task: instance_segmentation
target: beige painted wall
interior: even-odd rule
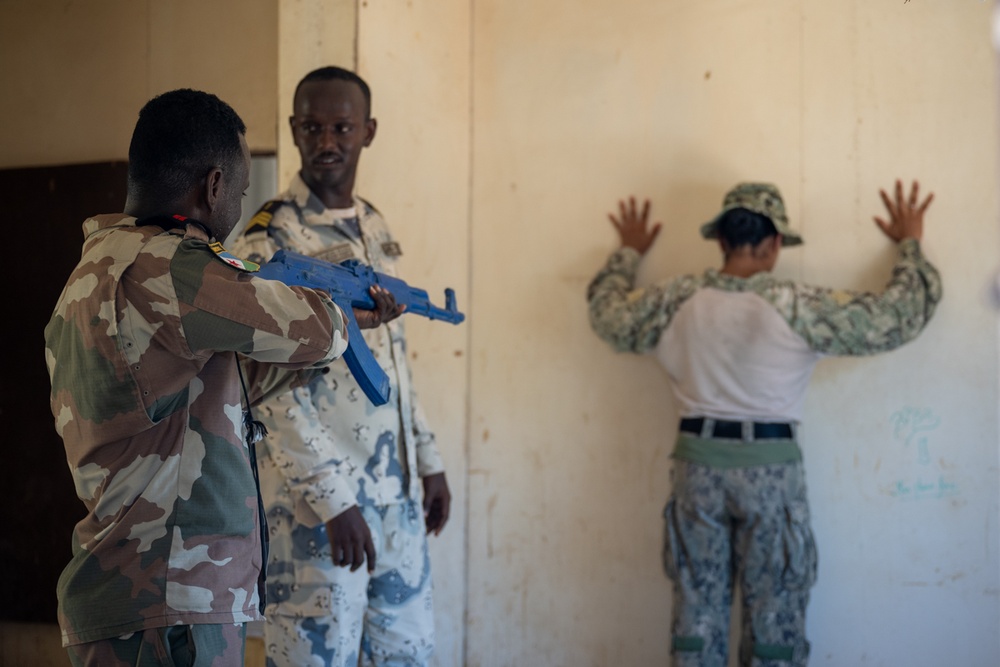
[[[278,112],[277,116],[278,188],[283,189],[300,167],[300,159],[293,141],[288,120],[292,114],[294,90],[303,76],[314,69],[328,65],[335,65],[354,70],[357,66],[357,33],[358,9],[356,0],[275,0],[278,12],[277,33],[277,89],[270,92],[277,95]]]
[[[184,0],[157,2],[150,0],[1,0],[0,9],[0,78],[4,93],[0,98],[0,168],[76,163],[126,159],[130,137],[138,110],[151,96],[185,86],[210,91],[232,105],[248,125],[248,144],[254,153],[273,153],[276,148],[276,117],[277,53],[276,36],[277,6],[274,0],[247,0],[237,3],[216,1]]]
[[[426,288],[435,304],[444,304],[443,288],[455,288],[459,309],[474,321],[477,307],[470,296],[469,203],[470,144],[470,3],[466,0],[435,0],[431,2],[360,2],[358,21],[358,71],[372,87],[373,111],[379,123],[375,140],[364,156],[357,190],[374,203],[385,216],[402,246],[401,273],[409,283]],[[429,540],[435,590],[436,658],[437,665],[463,665],[466,583],[467,462],[466,457],[466,421],[470,397],[468,375],[470,325],[452,326],[415,317],[405,320],[414,381],[444,457],[453,502],[449,524],[442,534]]]
[[[820,553],[820,580],[813,595],[809,625],[816,665],[997,664],[997,341],[995,314],[984,305],[984,286],[997,263],[996,138],[988,4],[970,1],[697,1],[479,1],[474,5],[472,271],[468,665],[665,665],[669,636],[669,589],[659,563],[661,509],[669,491],[668,457],[675,420],[664,378],[652,360],[616,356],[588,331],[584,287],[615,242],[605,215],[623,195],[649,196],[666,229],[644,266],[645,281],[718,264],[717,251],[697,237],[697,226],[717,211],[724,191],[739,179],[768,179],[780,184],[807,245],[782,256],[781,274],[844,287],[877,287],[887,279],[893,250],[870,222],[881,206],[876,192],[897,177],[918,178],[939,194],[930,214],[926,248],[945,274],[946,298],[934,323],[919,342],[878,359],[823,361],[810,393],[802,438]],[[908,444],[893,428],[907,410],[925,411],[939,425]],[[912,490],[941,482],[951,496]]]
[[[183,85],[212,91],[233,105],[248,124],[248,142],[259,152],[278,152],[278,182],[282,188],[298,167],[298,157],[286,126],[295,84],[309,70],[329,63],[356,69],[372,83],[375,112],[380,122],[377,140],[362,161],[359,191],[378,205],[398,235],[405,253],[403,263],[410,283],[427,287],[436,303],[443,303],[443,287],[456,287],[461,308],[469,313],[467,226],[469,154],[469,8],[467,2],[409,6],[404,11],[347,0],[269,0],[261,2],[99,3],[0,1],[0,60],[11,62],[27,53],[40,69],[2,69],[0,79],[6,90],[33,91],[45,118],[14,103],[17,94],[0,100],[0,137],[0,167],[124,159],[137,111],[150,95]],[[464,609],[465,440],[467,328],[418,322],[408,324],[415,375],[446,460],[455,503],[447,531],[430,542],[437,579],[437,659],[443,664],[462,664]],[[0,625],[0,662],[39,648],[30,660],[62,664],[64,654],[53,641],[52,628]],[[210,53],[191,49],[192,40],[176,42],[162,38],[184,23],[207,40],[230,14],[238,23]],[[47,26],[48,34],[72,44],[95,44],[82,59],[69,47],[54,52],[39,40],[40,30],[23,30],[23,25]],[[119,31],[129,35],[140,58],[125,59],[110,41]],[[358,32],[374,32],[373,45],[390,40],[394,49],[371,48],[358,58]],[[67,89],[87,102],[83,108],[61,105]],[[248,664],[262,664],[258,642],[252,641]],[[50,130],[51,146],[28,140]],[[101,97],[116,94],[113,105]],[[421,233],[433,224],[437,234]],[[93,84],[107,89],[95,94]]]
[[[415,320],[408,323],[414,373],[445,453],[456,504],[447,533],[433,541],[440,666],[665,664],[668,644],[669,586],[659,567],[660,511],[669,489],[669,447],[675,421],[663,376],[651,360],[612,354],[588,329],[583,292],[615,240],[605,215],[622,195],[648,196],[667,229],[643,266],[643,281],[717,264],[717,252],[695,234],[732,182],[753,177],[778,182],[807,246],[784,253],[779,270],[785,276],[850,288],[877,288],[887,277],[893,251],[869,220],[880,208],[877,191],[897,176],[918,178],[938,194],[929,216],[926,248],[944,274],[946,298],[925,336],[897,352],[873,359],[824,361],[810,389],[803,440],[821,561],[809,616],[815,665],[982,665],[1000,663],[997,546],[998,370],[995,314],[985,305],[985,285],[998,262],[996,132],[988,4],[972,0],[624,0],[510,0],[300,3],[280,0],[261,9],[278,20],[281,47],[271,66],[268,101],[218,92],[247,116],[281,104],[298,71],[343,58],[371,82],[380,132],[363,161],[359,189],[379,206],[402,241],[406,278],[438,295],[442,286],[454,286],[469,322],[457,328]],[[121,81],[156,71],[164,90],[178,84],[173,48],[158,47],[155,68],[108,55],[108,39],[125,25],[146,36],[153,3],[108,4],[0,2],[0,52],[7,63],[17,48],[34,48],[38,70],[4,70],[19,93],[0,101],[1,134],[0,153],[7,166],[124,157],[94,148],[126,143],[135,112],[154,87],[123,94]],[[77,48],[50,54],[10,26],[9,16],[96,36],[92,70],[115,72],[88,86]],[[343,12],[336,35],[303,27],[315,40],[292,44],[298,23],[317,11]],[[923,414],[938,425],[909,441],[895,427],[906,414]],[[921,481],[945,484],[945,495],[914,493]],[[77,102],[75,115],[54,102],[65,89]],[[11,104],[39,87],[29,106]],[[340,29],[356,21],[353,43]],[[213,90],[230,90],[221,76]]]

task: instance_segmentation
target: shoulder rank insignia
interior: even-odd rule
[[[209,243],[210,248],[220,260],[243,271],[250,272],[257,272],[260,266],[256,263],[241,259],[230,253],[218,242]]]
[[[381,247],[384,254],[389,257],[398,257],[403,254],[399,243],[394,241],[390,241],[388,242],[383,242]]]
[[[288,203],[279,199],[266,201],[250,220],[247,225],[243,233],[246,235],[257,232],[266,232],[274,215],[275,212]]]
[[[365,206],[368,212],[381,215],[377,208],[370,202],[362,197],[358,196],[357,199],[361,201]]]

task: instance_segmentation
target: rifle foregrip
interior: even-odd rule
[[[374,405],[379,406],[384,405],[390,397],[389,379],[378,363],[365,343],[362,333],[353,314],[353,309],[350,303],[337,302],[338,306],[344,311],[347,322],[348,336],[348,347],[343,356],[352,374],[365,394]]]
[[[325,290],[346,315],[348,335],[348,347],[343,357],[356,381],[372,403],[377,406],[387,403],[390,397],[389,379],[367,346],[354,316],[353,306],[371,309],[375,305],[368,291],[372,285],[378,284],[392,292],[398,304],[407,306],[407,312],[421,315],[432,320],[441,320],[456,324],[460,323],[466,318],[457,308],[454,291],[449,288],[445,290],[445,309],[432,305],[425,290],[412,287],[400,279],[376,272],[369,266],[356,259],[350,259],[338,264],[332,264],[318,259],[279,249],[268,263],[262,266],[257,275],[261,278],[277,280],[289,285],[301,285]]]

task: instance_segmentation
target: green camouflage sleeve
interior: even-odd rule
[[[700,281],[692,275],[634,290],[636,274],[641,257],[634,249],[622,248],[611,254],[607,262],[590,283],[587,294],[591,327],[598,336],[610,344],[616,351],[644,353],[656,346],[663,331],[667,328],[680,305],[696,291]]]
[[[247,385],[247,389],[251,405],[256,406],[280,394],[306,386],[315,378],[327,371],[327,367],[317,367],[302,369],[291,369],[241,356],[240,360]]]
[[[777,283],[773,291],[762,295],[774,304],[796,332],[804,338],[813,350],[827,355],[860,356],[889,351],[915,338],[929,322],[943,293],[939,272],[924,258],[917,240],[909,239],[899,243],[899,255],[889,282],[881,293],[860,292],[819,288],[787,283]]]
[[[235,351],[254,359],[295,368],[325,365],[342,354],[347,346],[347,331],[343,314],[324,292],[301,287],[289,287],[279,282],[257,278],[251,273],[235,270],[195,243],[184,241],[171,261],[170,272],[179,302],[181,323],[190,350]]]

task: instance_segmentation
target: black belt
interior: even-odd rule
[[[753,439],[793,439],[793,429],[791,423],[767,423],[753,422]],[[712,430],[707,437],[730,439],[744,439],[744,422],[735,421],[715,420]],[[680,422],[679,431],[697,435],[701,435],[705,420],[704,418],[683,418]]]

